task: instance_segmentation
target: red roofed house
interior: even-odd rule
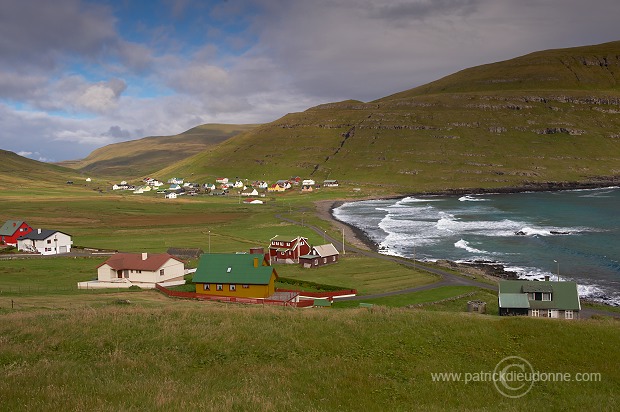
[[[8,220],[0,229],[0,243],[8,245],[17,246],[17,238],[28,234],[33,231],[33,228],[24,221],[14,220]]]
[[[88,282],[90,287],[96,288],[115,287],[129,287],[135,285],[144,288],[154,288],[156,283],[165,283],[169,285],[172,283],[180,284],[184,283],[184,278],[185,270],[183,261],[166,253],[156,254],[140,253],[142,254],[126,253],[116,253],[103,263],[97,267],[98,277],[98,282]]]
[[[276,263],[299,263],[299,257],[310,253],[311,249],[307,238],[301,237],[276,236],[271,239],[271,242],[269,248],[270,261]]]

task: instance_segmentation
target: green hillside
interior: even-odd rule
[[[75,181],[76,184],[86,178],[82,174],[74,170],[55,165],[34,160],[20,156],[12,152],[0,149],[0,189],[13,189],[39,187],[39,188],[62,185],[65,187],[68,181]]]
[[[387,191],[405,192],[459,188],[496,188],[528,185],[532,182],[602,181],[612,182],[620,176],[620,92],[617,81],[620,71],[620,41],[596,46],[538,52],[515,59],[468,69],[426,85],[371,102],[348,101],[326,104],[288,115],[223,142],[211,150],[200,153],[161,171],[158,175],[193,175],[207,178],[222,175],[269,179],[286,178],[295,175],[312,177],[318,180],[329,178],[358,185],[365,184],[381,186]]]
[[[92,152],[89,156],[82,160],[63,162],[62,165],[90,173],[107,176],[121,176],[131,178],[142,177],[173,163],[208,149],[240,133],[253,129],[254,125],[205,124],[193,128],[178,135],[149,137],[136,140],[107,145]]]

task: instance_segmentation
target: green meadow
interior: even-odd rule
[[[0,396],[3,410],[81,410],[104,411],[131,410],[254,410],[277,411],[288,409],[316,411],[349,410],[525,410],[545,406],[554,409],[589,409],[596,404],[609,411],[619,408],[620,373],[616,367],[620,354],[613,349],[620,335],[620,323],[606,318],[570,322],[498,317],[495,293],[471,287],[440,287],[419,292],[361,300],[374,306],[360,309],[359,302],[338,302],[331,308],[300,309],[227,304],[168,298],[156,291],[78,291],[75,283],[96,278],[96,268],[106,257],[51,258],[0,260]],[[169,247],[197,247],[214,252],[244,251],[253,246],[266,246],[273,235],[307,235],[314,245],[324,240],[307,227],[311,223],[337,238],[339,231],[315,215],[312,200],[343,197],[344,191],[303,195],[296,193],[267,197],[265,206],[245,206],[235,197],[202,197],[165,200],[154,194],[141,195],[101,193],[85,188],[50,188],[44,191],[7,192],[0,200],[0,220],[23,218],[34,226],[51,227],[73,234],[75,245],[136,252],[163,252]],[[278,273],[284,278],[357,289],[362,296],[436,283],[438,277],[404,265],[347,252],[338,264],[307,271],[293,265],[277,265]],[[529,361],[537,371],[569,373],[596,372],[601,380],[594,382],[537,382],[522,398],[512,399],[499,394],[492,382],[434,382],[432,374],[490,372],[506,356],[519,356]],[[465,313],[468,299],[487,301],[487,315]],[[305,222],[304,226],[283,222],[278,215]]]

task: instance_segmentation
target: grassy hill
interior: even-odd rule
[[[254,125],[204,124],[193,128],[178,135],[149,137],[136,140],[112,144],[98,149],[82,160],[63,162],[61,165],[97,175],[112,176],[120,176],[128,178],[143,177],[163,167],[208,149],[240,133],[253,129]]]
[[[161,171],[159,175],[194,175],[208,179],[220,175],[273,179],[296,175],[312,177],[318,180],[330,178],[358,185],[364,184],[375,185],[394,192],[405,192],[459,188],[494,188],[522,186],[535,182],[598,181],[604,176],[609,183],[620,176],[620,41],[601,45],[539,52],[510,60],[468,69],[429,84],[371,102],[347,101],[321,105],[299,113],[293,113],[227,140],[211,150],[200,153]]]
[[[86,179],[80,173],[74,170],[59,166],[34,160],[20,156],[12,152],[0,149],[0,189],[11,189],[37,187],[44,187],[66,185],[67,181],[77,181]]]

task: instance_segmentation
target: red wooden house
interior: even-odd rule
[[[5,243],[3,244],[17,246],[17,238],[28,234],[33,231],[33,228],[24,221],[12,220],[8,220],[0,229],[0,243]]]
[[[274,263],[299,263],[299,257],[310,253],[311,249],[307,238],[298,236],[293,238],[285,236],[276,236],[271,239],[271,242],[269,248],[269,253],[270,261]]]

